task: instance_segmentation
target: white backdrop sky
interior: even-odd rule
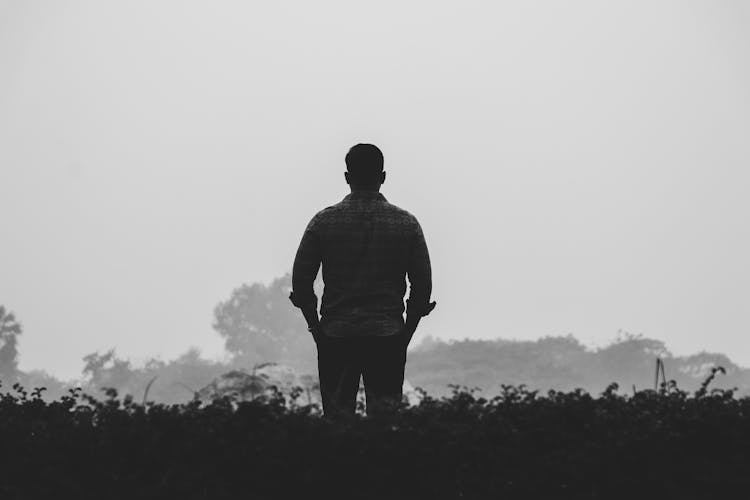
[[[433,259],[435,312],[423,321],[417,336],[531,339],[572,333],[589,345],[606,345],[620,329],[664,340],[673,352],[721,351],[747,367],[750,363],[750,6],[744,1],[385,1],[144,1],[0,1],[0,302],[17,314],[26,329],[20,340],[21,369],[41,368],[65,378],[80,376],[83,354],[111,348],[138,361],[154,355],[169,359],[196,345],[208,356],[220,355],[223,345],[211,326],[213,307],[241,283],[266,282],[290,270],[300,235],[313,213],[346,195],[343,157],[354,142],[373,142],[383,149],[388,177],[382,193],[420,218]]]

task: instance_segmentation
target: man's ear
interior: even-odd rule
[[[380,182],[382,185],[385,181],[386,177],[386,173],[384,170],[381,174],[381,178]]]
[[[344,172],[345,179],[347,184],[350,184],[349,172]]]

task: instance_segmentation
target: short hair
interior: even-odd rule
[[[350,148],[345,158],[347,170],[350,174],[350,178],[358,184],[367,185],[377,184],[379,175],[383,172],[384,159],[383,155],[379,148],[371,144],[364,144],[360,143]]]

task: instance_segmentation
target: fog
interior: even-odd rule
[[[211,328],[213,307],[241,283],[266,282],[289,271],[303,230],[314,213],[346,196],[344,154],[356,142],[373,142],[383,150],[388,178],[382,189],[387,199],[418,216],[432,257],[435,311],[421,323],[416,336],[529,339],[571,333],[589,345],[605,345],[621,330],[661,339],[677,354],[720,350],[744,366],[750,365],[750,222],[750,8],[744,1],[402,2],[62,1],[0,1],[0,301],[24,323],[19,343],[21,369],[42,368],[60,377],[79,377],[84,354],[109,348],[134,359],[171,358],[196,345],[207,356],[221,356],[223,342]]]

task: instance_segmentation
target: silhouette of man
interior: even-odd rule
[[[294,261],[290,301],[301,309],[317,347],[319,376],[324,416],[354,415],[361,375],[365,388],[367,414],[372,415],[393,409],[393,404],[401,401],[407,347],[422,317],[430,313],[437,303],[429,301],[432,287],[430,259],[420,224],[412,214],[388,202],[379,191],[386,177],[382,152],[372,144],[357,144],[351,148],[345,158],[347,170],[344,177],[352,192],[340,202],[317,213],[306,227]],[[324,287],[319,319],[313,284],[321,264]],[[406,321],[403,316],[407,274],[410,285],[410,295],[406,302]]]

